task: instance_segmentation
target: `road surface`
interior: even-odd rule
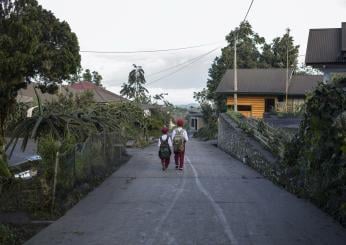
[[[140,244],[153,245],[162,244],[183,245],[187,244],[196,245],[204,244],[209,245],[227,244],[242,245],[291,245],[346,244],[346,230],[326,214],[307,201],[298,198],[275,185],[247,166],[229,156],[210,144],[192,140],[187,146],[187,160],[184,172],[174,171],[172,163],[168,172],[162,172],[157,157],[157,148],[152,146],[142,150],[132,150],[133,158],[61,218],[27,242],[28,245],[82,244],[87,245],[119,244],[123,245]]]

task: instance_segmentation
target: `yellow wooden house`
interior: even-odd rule
[[[286,107],[286,69],[274,68],[268,69],[237,69],[238,85],[238,111],[247,117],[262,118],[265,114],[265,113],[285,111]],[[289,69],[288,96],[287,104],[288,112],[295,112],[300,109],[304,102],[306,93],[314,89],[318,83],[323,80],[323,76],[317,75],[299,75],[293,74]],[[216,91],[217,93],[225,96],[228,109],[232,110],[234,106],[234,71],[230,68],[224,75]]]

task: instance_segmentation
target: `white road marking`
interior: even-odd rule
[[[173,200],[162,217],[161,218],[154,230],[154,234],[152,238],[148,240],[146,244],[149,245],[153,244],[157,237],[160,231],[160,229],[171,212],[175,205],[177,201],[183,192],[184,190],[186,179],[184,178],[182,178],[182,183],[180,187],[176,193]],[[172,237],[171,236],[170,243],[172,243],[172,238],[174,242],[174,238]]]
[[[198,173],[197,171],[188,157],[186,157],[187,162],[188,162],[192,169],[195,177],[195,179],[197,186],[201,192],[205,195],[212,205],[216,213],[224,228],[224,230],[229,240],[233,245],[237,245],[238,243],[233,233],[221,208],[215,201],[210,194],[204,187],[201,183],[198,177]]]

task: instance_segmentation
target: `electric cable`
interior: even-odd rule
[[[218,41],[218,42],[203,44],[191,46],[176,48],[161,49],[151,50],[146,50],[128,51],[104,51],[86,50],[81,50],[80,53],[87,53],[106,54],[129,54],[148,53],[154,53],[165,52],[176,51],[192,49],[197,48],[214,45],[214,44],[219,43],[222,41]]]
[[[216,47],[218,48],[215,48],[211,50],[197,58],[180,68],[172,72],[157,79],[147,83],[147,85],[150,85],[159,81],[170,76],[171,76],[180,71],[195,63],[211,53],[215,51],[221,47]]]

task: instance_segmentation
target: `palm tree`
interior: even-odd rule
[[[67,108],[55,108],[50,104],[50,110],[44,110],[39,96],[35,87],[34,89],[38,103],[39,113],[31,117],[24,118],[15,128],[12,133],[11,139],[6,146],[6,151],[11,147],[10,157],[20,137],[23,138],[21,147],[24,152],[28,141],[31,138],[36,140],[40,137],[49,134],[55,139],[59,141],[62,145],[67,136],[72,136],[82,143],[88,136],[91,132],[112,131],[120,130],[117,121],[113,120],[111,116],[105,114],[104,110],[92,107],[76,109],[70,112]]]
[[[150,92],[143,86],[146,82],[145,77],[145,73],[141,66],[136,66],[138,65],[133,64],[134,68],[129,74],[128,82],[127,83],[123,83],[121,92],[120,93],[130,99],[134,99],[135,102],[140,103],[141,103],[147,100],[147,94]]]

